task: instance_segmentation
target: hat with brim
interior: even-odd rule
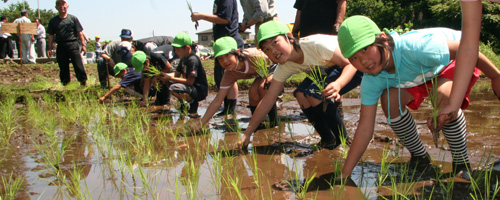
[[[260,48],[260,43],[264,40],[280,35],[290,33],[290,31],[288,27],[283,23],[279,21],[269,21],[267,22],[262,24],[259,28],[259,30],[257,34],[257,47]]]
[[[373,21],[367,17],[359,15],[347,18],[341,25],[339,29],[338,38],[339,46],[341,50],[342,54],[345,58],[349,58],[357,52],[362,49],[374,43],[377,35],[381,33],[381,31],[377,25]]]
[[[131,62],[134,68],[135,68],[135,72],[141,72],[143,70],[145,61],[146,61],[147,57],[147,55],[142,51],[138,51],[134,53],[131,58]]]
[[[132,38],[132,31],[129,29],[122,29],[121,32],[120,38],[121,36],[121,38],[125,38],[129,39]]]
[[[230,52],[234,49],[237,49],[237,43],[235,39],[229,36],[225,36],[225,37],[220,38],[215,42],[213,47],[215,54],[215,58],[217,58],[219,56],[224,55]]]
[[[182,32],[177,34],[176,35],[172,44],[173,47],[182,47],[193,44],[192,43],[192,40],[190,36],[186,33]]]
[[[121,73],[121,71],[127,68],[127,65],[125,63],[121,62],[117,63],[113,68],[114,74],[114,76],[116,76]]]

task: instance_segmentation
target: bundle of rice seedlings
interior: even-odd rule
[[[434,141],[436,147],[438,147],[438,140],[440,136],[440,130],[441,130],[438,126],[438,117],[439,109],[440,109],[438,104],[439,100],[438,97],[437,88],[438,76],[436,76],[430,79],[432,86],[430,89],[427,85],[427,81],[424,74],[422,74],[424,79],[426,89],[428,93],[428,97],[427,98],[431,103],[431,105],[433,108],[431,112],[432,115],[433,127],[428,127],[431,129],[433,137],[433,141]]]
[[[321,94],[325,88],[325,84],[327,75],[323,72],[320,66],[313,66],[309,68],[311,72],[307,73],[301,70],[301,73],[305,74],[306,77],[313,81],[313,82],[318,88],[317,93]],[[322,96],[323,102],[323,112],[325,112],[327,107],[326,97]]]

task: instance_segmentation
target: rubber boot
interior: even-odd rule
[[[316,111],[318,106],[321,111],[323,105],[321,104],[315,107],[311,107],[304,109],[302,109],[303,112],[320,136],[321,138],[320,145],[321,147],[322,145],[321,144],[325,144],[331,142],[334,138],[332,133],[328,127],[323,121],[324,116],[323,116],[322,112],[318,112]]]
[[[271,109],[268,114],[270,127],[275,127],[279,125],[279,117],[277,111],[277,104],[275,103]]]
[[[188,116],[191,118],[197,118],[201,116],[199,114],[198,116],[197,109],[198,111],[198,106],[199,102],[198,101],[194,101],[190,103],[189,104]]]
[[[233,114],[234,112],[235,107],[236,103],[236,99],[229,99],[225,98],[223,102],[225,102],[224,103],[222,111],[214,115],[217,117],[222,117],[227,115],[228,114]]]
[[[348,139],[348,134],[344,124],[343,119],[339,112],[337,108],[337,104],[333,103],[328,103],[327,107],[325,112],[323,113],[323,103],[318,104],[320,105],[314,107],[316,113],[322,113],[321,118],[325,124],[329,127],[329,129],[335,138],[336,144],[341,144],[341,138]]]

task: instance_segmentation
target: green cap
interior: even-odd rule
[[[214,49],[215,54],[215,58],[217,58],[219,56],[224,55],[228,53],[234,49],[237,49],[237,43],[235,39],[229,36],[227,36],[217,39],[213,47]]]
[[[182,32],[177,34],[176,35],[172,44],[173,47],[182,47],[193,44],[192,43],[192,40],[190,36],[186,33]]]
[[[259,28],[259,30],[257,34],[257,47],[260,48],[259,44],[264,40],[280,35],[290,33],[290,31],[288,27],[283,23],[279,21],[269,21],[267,22],[262,24]]]
[[[131,58],[131,62],[134,68],[135,68],[135,72],[141,72],[144,67],[144,63],[145,63],[147,57],[145,53],[142,51],[138,51],[134,53]]]
[[[116,64],[113,69],[114,73],[114,76],[116,76],[123,70],[127,68],[127,65],[125,63],[121,62],[120,62]]]
[[[378,26],[369,18],[364,16],[357,15],[348,18],[342,23],[339,29],[338,38],[339,46],[344,57],[349,58],[354,54],[360,50],[374,43],[376,35],[380,34],[381,32]]]

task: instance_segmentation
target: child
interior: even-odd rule
[[[482,2],[479,0],[461,0],[462,16],[462,35],[460,45],[457,54],[455,76],[457,80],[469,80],[476,64],[477,58],[477,54],[479,51],[479,42],[481,26],[482,8]],[[442,127],[445,124],[456,118],[462,100],[467,90],[468,81],[460,81],[453,84],[450,96],[449,104],[443,108],[439,110],[439,114],[438,127]],[[500,90],[493,90],[494,94],[500,99]],[[500,79],[493,79],[499,81]],[[496,2],[500,2],[500,1],[496,0]]]
[[[382,33],[375,23],[365,16],[353,16],[344,21],[339,30],[339,45],[343,55],[360,71],[365,73],[361,86],[361,108],[359,124],[342,173],[344,178],[349,176],[371,140],[374,129],[377,106],[379,98],[384,112],[392,129],[411,153],[410,166],[422,166],[430,163],[430,158],[422,142],[418,137],[415,121],[405,107],[416,109],[428,94],[425,82],[437,76],[437,96],[439,107],[445,106],[448,102],[453,80],[454,60],[459,44],[460,32],[444,28],[422,29],[399,35],[395,32],[388,34]],[[466,172],[470,166],[467,154],[466,139],[466,124],[463,112],[459,110],[457,118],[443,127],[443,132],[450,146],[453,158],[453,169],[457,172]],[[498,79],[500,74],[497,68],[483,55],[479,53],[478,67],[490,78]],[[467,93],[461,104],[462,110],[468,106],[468,92],[479,76],[479,70],[476,69]],[[427,87],[432,88],[431,82],[427,82]],[[500,84],[495,84],[493,88],[500,88]]]
[[[131,57],[130,61],[134,68],[135,68],[135,72],[142,72],[142,77],[141,82],[143,98],[139,105],[143,106],[147,105],[149,97],[151,97],[156,95],[156,99],[154,103],[156,105],[164,105],[170,98],[167,84],[162,84],[160,89],[156,91],[156,87],[153,87],[153,78],[148,71],[150,67],[156,67],[150,64],[150,58],[142,51],[136,51]]]
[[[113,69],[113,74],[114,76],[122,79],[119,83],[114,86],[103,96],[98,99],[102,103],[108,97],[115,93],[120,89],[122,88],[126,88],[126,91],[130,92],[132,94],[142,98],[143,97],[141,94],[142,90],[141,83],[141,72],[135,72],[134,68],[126,66],[128,65],[126,64],[121,62],[117,64],[116,64]]]
[[[242,51],[237,48],[237,42],[231,37],[227,36],[218,39],[214,45],[215,57],[216,61],[226,70],[221,81],[220,89],[215,98],[209,106],[201,121],[201,125],[206,124],[212,117],[220,106],[224,98],[228,93],[230,88],[240,79],[248,79],[255,78],[249,90],[249,106],[252,113],[254,112],[257,105],[265,94],[266,93],[265,84],[271,81],[272,77],[272,74],[267,77],[267,80],[261,77],[258,77],[257,66],[254,64],[258,58],[266,61],[266,63],[271,63],[264,53],[254,48],[248,48]],[[277,113],[277,108],[275,104],[269,113],[270,127],[278,126]],[[261,124],[260,129],[265,128]]]
[[[278,21],[270,21],[261,25],[257,37],[257,47],[262,49],[265,54],[275,63],[279,64],[275,72],[269,89],[261,102],[275,102],[277,97],[283,88],[286,80],[294,74],[298,73],[302,70],[308,70],[310,66],[317,65],[330,68],[326,69],[328,76],[325,85],[325,90],[320,94],[317,93],[318,87],[311,80],[307,79],[302,82],[294,93],[304,113],[321,137],[318,147],[333,149],[339,145],[342,137],[347,138],[347,133],[344,124],[336,105],[331,99],[338,100],[341,95],[349,91],[359,85],[361,78],[360,76],[355,76],[356,70],[347,59],[342,56],[338,48],[337,37],[332,35],[313,35],[299,39],[295,39],[286,25]],[[264,103],[259,103],[247,129],[245,130],[243,138],[239,142],[240,147],[249,145],[250,137],[264,116],[271,108],[274,104]],[[325,112],[323,106],[323,96],[329,100]]]
[[[159,79],[165,82],[170,81],[174,83],[169,87],[171,94],[181,100],[189,102],[190,106],[188,112],[188,117],[200,117],[197,113],[198,106],[198,102],[204,100],[208,94],[208,86],[205,72],[199,57],[195,53],[193,50],[191,37],[185,33],[177,33],[172,44],[176,53],[181,59],[181,63],[177,66],[176,71],[173,76],[167,73],[162,73]]]

